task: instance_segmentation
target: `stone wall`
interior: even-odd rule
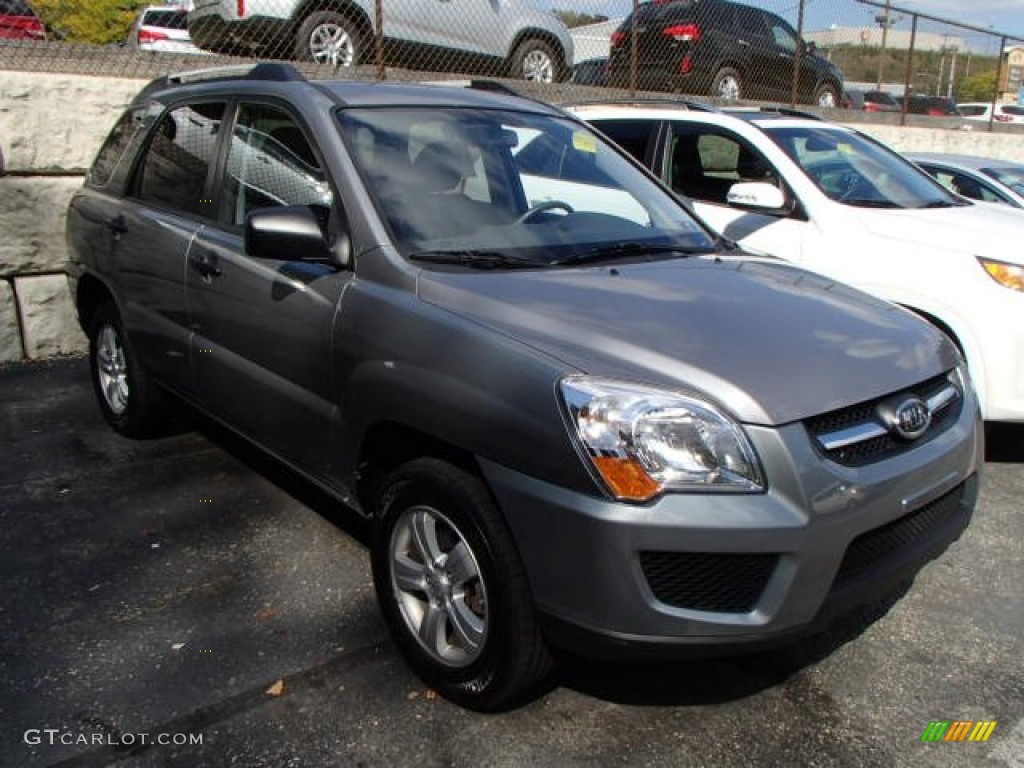
[[[119,114],[145,81],[136,79],[0,70],[0,155],[8,173],[0,178],[0,362],[82,353],[88,345],[77,323],[65,275],[68,259],[65,241],[65,217],[69,198],[81,184],[84,172]],[[987,133],[983,124],[971,132],[923,127],[900,127],[882,121],[886,116],[835,113],[841,119],[848,115],[859,120],[858,127],[901,151],[938,151],[988,155],[1024,162],[1024,140],[1016,133]]]
[[[0,152],[4,173],[0,178],[0,363],[83,353],[86,347],[69,294],[66,273],[68,257],[65,242],[65,222],[68,203],[117,115],[142,85],[138,80],[1,71],[0,76]]]

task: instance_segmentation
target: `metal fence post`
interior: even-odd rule
[[[1003,74],[1003,60],[1006,55],[1007,36],[1001,36],[998,54],[998,63],[994,89],[988,123],[988,132],[992,132],[993,129],[996,106],[998,102]]]
[[[798,32],[798,49],[795,54],[792,78],[791,99],[791,107],[795,109],[797,105],[798,93],[799,74],[804,53],[803,31],[804,25],[805,0],[800,0],[799,4],[797,34]],[[840,101],[843,94],[839,94]]]
[[[631,98],[635,98],[637,87],[637,78],[638,60],[636,32],[637,26],[637,16],[639,5],[639,0],[633,0],[632,5],[632,9],[630,33],[630,42],[631,46],[630,55],[630,76],[629,89]]]
[[[386,73],[384,59],[384,42],[383,29],[384,17],[383,6],[384,0],[376,0],[375,5],[375,30],[374,39],[376,63],[376,76],[377,80],[386,80]]]
[[[916,38],[918,23],[918,15],[913,13],[912,20],[911,35],[907,54],[907,58],[904,81],[904,97],[901,110],[900,127],[905,126],[910,96],[910,86],[913,75],[914,56],[916,44]]]

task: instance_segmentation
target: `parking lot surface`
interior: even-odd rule
[[[514,712],[485,716],[463,711],[435,696],[403,666],[378,615],[361,528],[355,516],[224,431],[198,418],[186,418],[174,435],[132,442],[109,431],[94,403],[84,359],[0,368],[0,581],[0,719],[3,725],[2,766],[524,766],[1024,766],[1024,428],[990,428],[983,489],[973,523],[962,539],[921,573],[902,599],[856,613],[826,633],[771,652],[737,658],[627,666],[566,660],[549,692]],[[996,721],[988,741],[923,743],[921,737],[931,721]]]

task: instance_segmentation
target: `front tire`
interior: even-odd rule
[[[336,67],[350,67],[360,63],[363,53],[362,34],[357,24],[343,15],[329,11],[314,12],[304,19],[298,30],[296,42],[295,55],[297,59],[327,64]]]
[[[739,71],[731,67],[722,67],[715,75],[711,83],[710,95],[724,101],[737,101],[743,97],[743,87],[742,76]]]
[[[494,711],[511,707],[537,691],[552,668],[551,658],[541,637],[525,572],[510,533],[484,483],[477,477],[442,460],[423,457],[401,467],[386,481],[371,549],[374,583],[385,621],[408,664],[427,684],[454,703],[478,711]]]
[[[93,385],[100,409],[105,419],[118,433],[130,437],[142,437],[153,433],[163,423],[166,412],[165,396],[153,383],[132,349],[124,333],[122,321],[114,304],[108,303],[99,307],[93,315],[90,330],[90,361]]]

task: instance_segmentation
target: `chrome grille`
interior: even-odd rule
[[[805,420],[805,426],[819,451],[832,460],[848,466],[859,466],[882,460],[909,450],[937,436],[955,421],[961,410],[963,399],[962,394],[946,375],[941,375],[909,389],[833,411]],[[925,433],[913,441],[903,440],[887,428],[878,411],[883,404],[901,396],[916,396],[927,403],[932,413],[931,423]]]

